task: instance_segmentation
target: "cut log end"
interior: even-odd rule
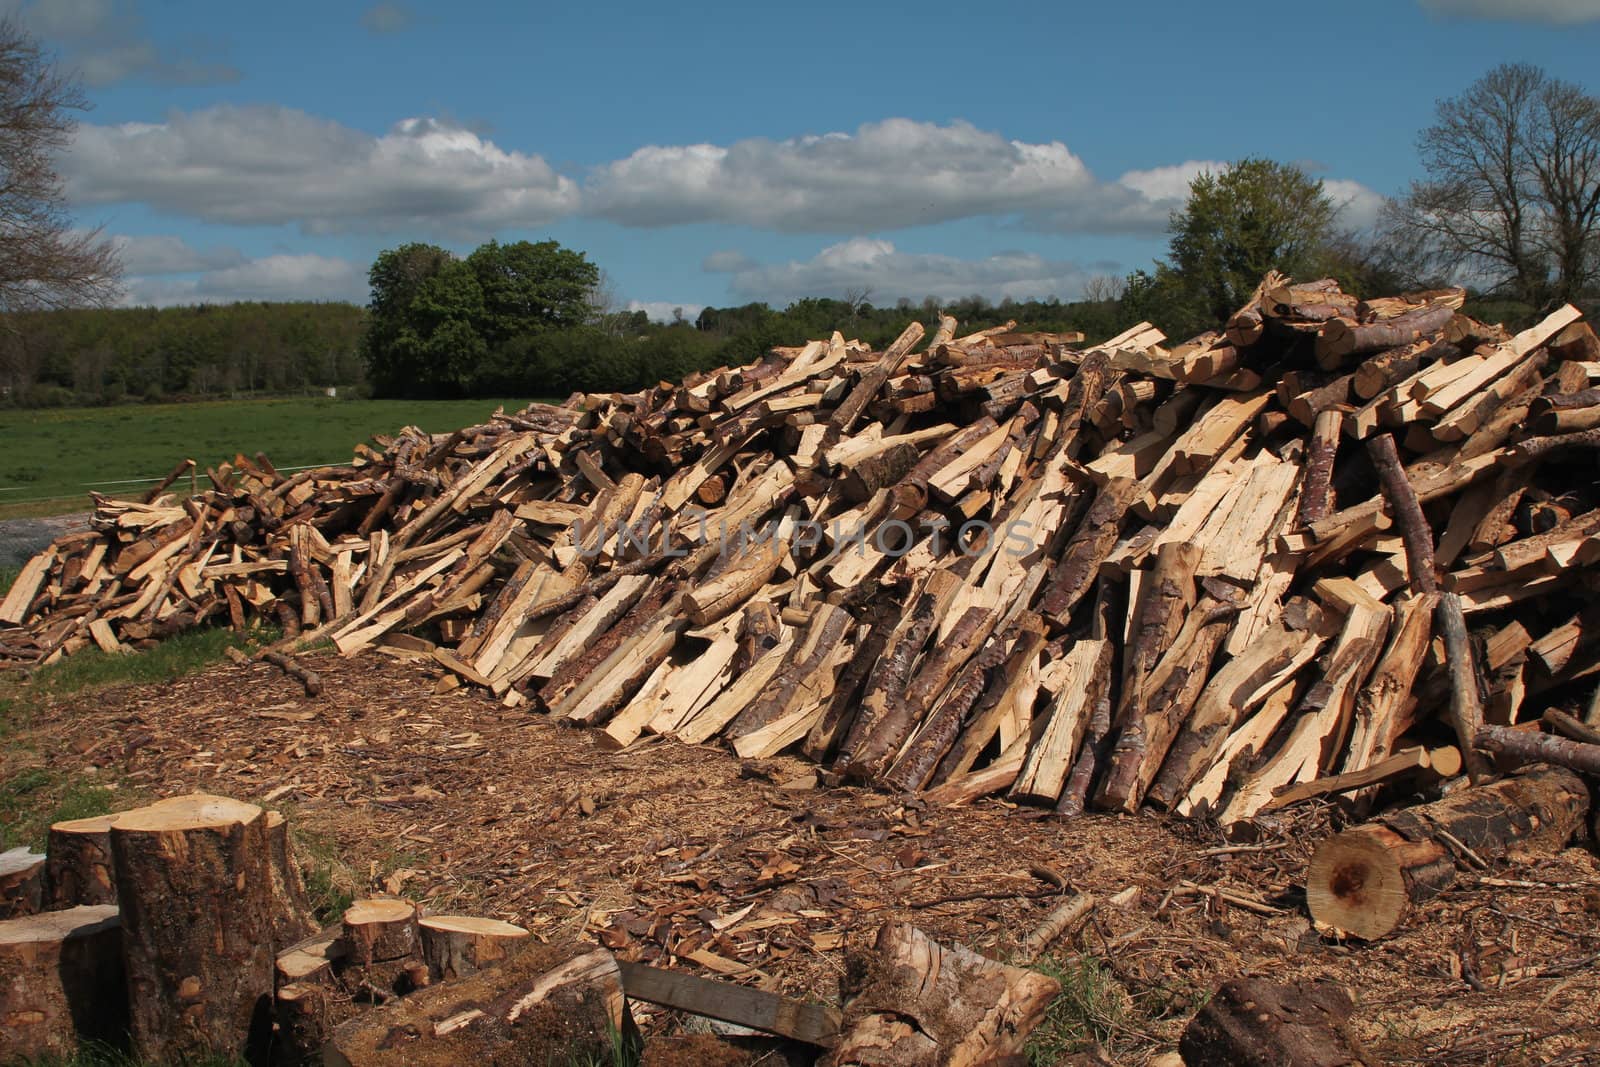
[[[1406,866],[1407,842],[1383,827],[1367,827],[1370,832],[1339,834],[1318,848],[1308,869],[1306,892],[1310,911],[1321,925],[1366,940],[1378,939],[1398,928],[1410,907]]]

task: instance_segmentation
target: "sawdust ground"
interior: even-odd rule
[[[546,941],[575,936],[598,940],[624,958],[676,966],[827,1002],[835,999],[849,949],[866,947],[883,920],[908,919],[932,935],[1005,958],[1060,898],[1055,878],[1101,899],[1090,921],[1056,952],[1094,956],[1133,1008],[1103,1025],[1116,1062],[1136,1064],[1173,1049],[1186,1019],[1220,981],[1239,975],[1330,978],[1349,984],[1361,1001],[1354,1024],[1378,1063],[1532,1064],[1600,1062],[1600,862],[1584,847],[1484,875],[1468,874],[1394,938],[1374,945],[1336,944],[1310,930],[1299,883],[1327,813],[1313,811],[1243,852],[1213,828],[1150,815],[1069,819],[992,800],[949,810],[866,791],[785,789],[811,769],[796,759],[747,765],[721,749],[655,741],[609,752],[586,734],[503,708],[476,690],[436,694],[437,668],[375,654],[347,661],[327,654],[306,659],[324,678],[324,695],[313,700],[272,667],[225,665],[167,684],[124,688],[49,704],[0,756],[0,781],[40,761],[59,771],[86,770],[159,796],[200,789],[271,804],[290,813],[295,828],[331,840],[363,888],[405,892],[437,913],[480,913],[526,925]],[[1483,884],[1488,875],[1544,884],[1516,888]],[[644,1016],[645,1032],[671,1030],[672,1018]],[[1122,907],[1105,901],[1130,887],[1137,895]]]

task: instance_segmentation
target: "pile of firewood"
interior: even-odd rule
[[[1600,502],[1589,466],[1600,432],[1600,341],[1570,305],[1516,336],[1463,315],[1460,289],[1358,301],[1327,280],[1298,286],[1273,274],[1223,329],[1172,347],[1146,323],[1094,348],[1075,348],[1071,337],[992,330],[961,337],[948,317],[925,346],[917,324],[881,353],[839,336],[631,395],[579,395],[438,437],[409,428],[343,466],[280,476],[262,456],[206,471],[212,489],[185,499],[155,491],[140,503],[97,498],[93,531],[63,538],[23,569],[0,612],[0,661],[46,662],[91,644],[115,652],[203,622],[280,623],[291,637],[433,659],[461,682],[629,745],[648,732],[695,743],[721,739],[746,758],[797,748],[844,778],[955,802],[992,792],[1074,813],[1083,809],[1211,811],[1230,824],[1308,795],[1365,791],[1399,777],[1485,775],[1474,731],[1581,708],[1600,661],[1600,631],[1590,599],[1600,553]],[[312,685],[284,645],[272,654]]]

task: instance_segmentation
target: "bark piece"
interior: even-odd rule
[[[394,1000],[339,1025],[324,1048],[324,1063],[332,1067],[454,1067],[464,1064],[528,1063],[537,1064],[568,1062],[581,1056],[611,1063],[609,1034],[623,1034],[625,1006],[620,974],[614,958],[606,951],[584,952],[543,946],[526,950],[501,965],[455,981],[441,983]]]
[[[1333,982],[1309,981],[1287,984],[1245,977],[1224,983],[1186,1027],[1179,1046],[1185,1067],[1356,1067],[1376,1062],[1367,1058],[1346,1024],[1356,1005],[1349,991]]]
[[[937,1063],[949,1067],[962,1067],[1009,1062],[1020,1055],[1027,1039],[1060,989],[1058,982],[1041,974],[998,963],[960,946],[944,947],[906,923],[888,923],[879,930],[868,965],[868,980],[846,1003],[842,1035],[836,1047],[820,1062],[823,1067],[853,1066],[904,1067]]]

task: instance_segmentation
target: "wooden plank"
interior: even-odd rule
[[[769,992],[636,963],[618,961],[625,993],[630,998],[824,1047],[836,1044],[842,1027],[842,1015],[838,1009],[826,1005],[806,1003]]]

